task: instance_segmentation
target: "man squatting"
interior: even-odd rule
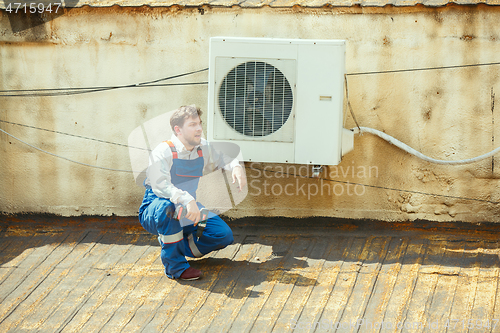
[[[144,183],[146,190],[139,211],[140,222],[144,229],[158,237],[161,248],[161,258],[167,277],[175,279],[192,280],[199,279],[201,271],[190,267],[185,257],[200,257],[218,249],[222,249],[233,242],[233,235],[229,226],[218,216],[210,212],[202,236],[198,239],[196,235],[202,205],[196,201],[196,192],[200,178],[205,174],[212,172],[219,168],[232,169],[232,179],[234,184],[237,179],[240,190],[246,185],[246,177],[237,159],[232,160],[228,166],[224,161],[224,155],[217,153],[202,137],[201,110],[193,105],[182,107],[175,111],[170,120],[170,124],[174,133],[170,140],[162,142],[152,151]],[[186,219],[191,220],[187,224],[173,218],[176,206],[180,204],[184,205],[187,209]]]

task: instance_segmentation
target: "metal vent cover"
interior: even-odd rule
[[[293,98],[292,89],[289,81],[281,71],[269,63],[261,61],[248,61],[240,64],[230,70],[224,78],[218,92],[218,98],[219,110],[222,117],[229,126],[239,133],[251,137],[263,137],[276,132],[283,126],[290,116],[293,105]]]
[[[213,135],[216,140],[233,140],[275,142],[283,142],[292,143],[294,138],[294,131],[296,75],[296,61],[292,59],[248,58],[239,57],[216,57],[213,98],[214,106],[213,111]]]

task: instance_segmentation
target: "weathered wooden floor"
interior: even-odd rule
[[[270,227],[232,224],[235,235],[234,244],[207,257],[191,261],[192,266],[202,270],[205,276],[199,281],[181,282],[168,279],[164,274],[156,238],[144,232],[131,222],[108,222],[104,219],[75,222],[50,222],[50,217],[41,221],[0,217],[0,332],[281,332],[293,331],[388,332],[500,332],[499,243],[500,228],[477,226],[466,228],[454,225],[415,223],[400,224],[368,223],[337,223],[332,227],[290,226],[284,223]]]

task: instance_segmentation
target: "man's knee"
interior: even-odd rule
[[[162,198],[157,198],[153,203],[155,206],[155,218],[156,220],[158,233],[165,234],[169,226],[169,223],[173,216],[175,210],[175,206],[170,200]]]
[[[153,203],[155,206],[155,214],[160,215],[164,214],[170,217],[174,215],[173,214],[175,210],[175,206],[170,200],[163,198],[158,198],[153,201]]]
[[[220,217],[216,216],[211,218],[207,221],[207,227],[204,232],[204,235],[210,243],[220,245],[218,246],[224,247],[230,244],[234,241],[233,234],[231,229]]]
[[[226,246],[232,244],[234,240],[233,234],[232,231],[228,225],[224,223],[223,227],[221,231],[221,236],[220,243],[222,246]]]

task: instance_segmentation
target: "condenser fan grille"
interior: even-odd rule
[[[236,66],[225,76],[220,88],[218,96],[219,105],[222,116],[229,126],[243,135],[254,137],[260,137],[269,135],[280,129],[290,116],[293,104],[292,90],[288,81],[281,71],[268,63],[255,61],[249,61]]]

